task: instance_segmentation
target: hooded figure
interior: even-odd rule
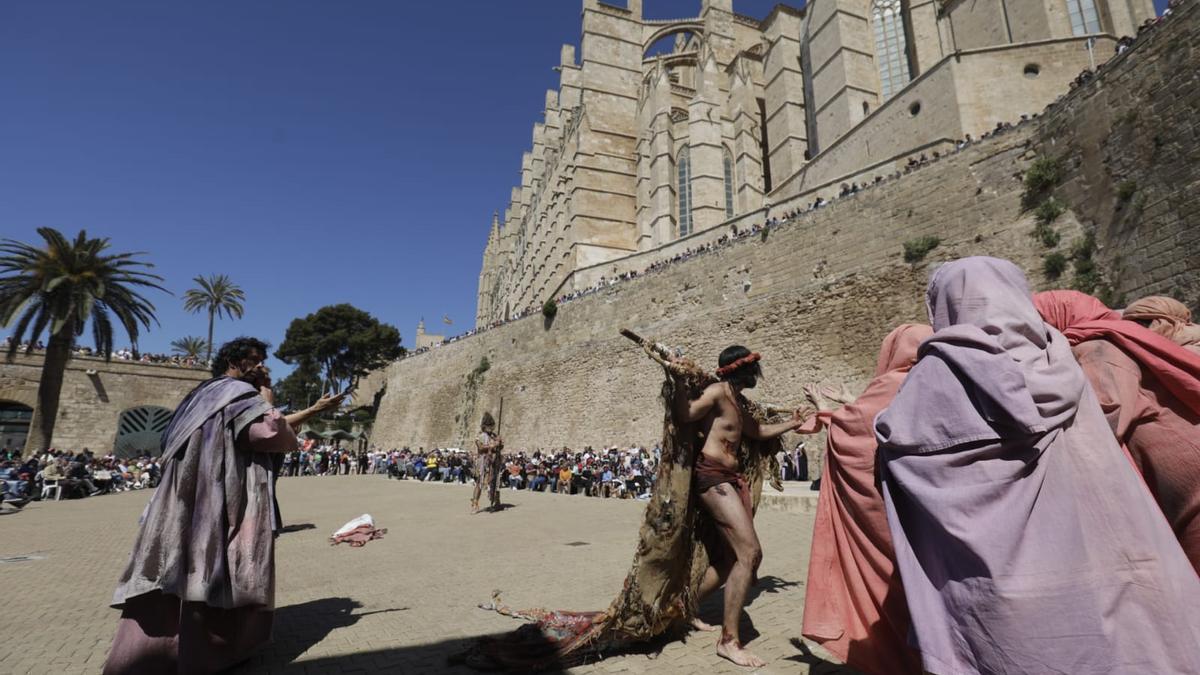
[[[1173,529],[1196,571],[1200,574],[1200,356],[1131,321],[1124,321],[1097,299],[1079,292],[1063,290],[1035,294],[1034,303],[1045,320],[1066,335],[1117,439],[1127,451]]]
[[[917,357],[919,344],[933,333],[928,325],[904,324],[893,330],[883,342],[874,378],[856,400],[832,412],[817,413],[818,424],[800,430],[800,433],[816,433],[822,426],[828,429],[827,446],[812,540],[802,634],[818,643],[856,669],[875,675],[921,674],[920,657],[907,643],[910,622],[888,525],[883,499],[877,486],[876,457],[877,446],[873,426],[874,417],[890,403]]]
[[[1191,312],[1186,305],[1170,297],[1158,296],[1148,296],[1128,305],[1122,313],[1123,318],[1140,324],[1195,353],[1200,354],[1200,326],[1191,322]]]
[[[972,673],[1200,673],[1200,582],[1153,499],[1118,445],[1064,335],[1044,323],[1033,304],[1024,275],[1011,262],[990,258],[967,258],[941,266],[928,285],[927,304],[935,334],[921,345],[917,361],[890,406],[875,418],[885,504],[912,621],[913,640],[927,670],[944,675]]]

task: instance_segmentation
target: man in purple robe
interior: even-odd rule
[[[1043,322],[1034,305],[1023,273],[1009,261],[976,257],[951,262],[938,269],[928,286],[927,307],[935,334],[920,345],[919,358],[890,406],[875,418],[887,516],[912,622],[911,643],[920,650],[925,670],[937,674],[1200,673],[1200,582],[1153,498],[1120,449],[1064,335]]]
[[[223,670],[247,658],[252,650],[270,639],[274,601],[274,455],[296,450],[297,442],[293,427],[315,414],[339,406],[343,396],[326,396],[309,408],[284,418],[273,406],[269,374],[264,364],[268,345],[254,338],[238,338],[222,346],[213,363],[214,378],[199,385],[180,404],[162,438],[162,479],[144,514],[131,558],[114,594],[113,606],[123,611],[104,670],[104,674],[207,673]]]

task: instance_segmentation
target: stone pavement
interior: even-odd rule
[[[434,673],[471,671],[447,666],[445,658],[478,636],[498,634],[518,627],[518,621],[476,608],[498,588],[510,606],[588,610],[605,608],[618,591],[631,560],[643,503],[515,491],[503,492],[504,512],[468,515],[469,487],[388,480],[380,476],[283,478],[279,485],[284,518],[291,530],[278,538],[275,642],[236,672],[357,673]],[[0,585],[4,590],[4,610],[0,618],[0,673],[99,673],[115,627],[118,613],[106,606],[127,558],[139,516],[151,493],[143,491],[73,501],[32,503],[19,513],[0,517]],[[849,671],[821,660],[798,643],[812,514],[763,511],[757,521],[766,556],[742,628],[750,648],[770,662],[764,673],[844,673]],[[618,655],[570,671],[577,673],[703,673],[746,672],[713,655],[713,635],[693,633],[688,638],[667,643],[655,659],[643,654]],[[328,546],[327,537],[336,527],[366,511],[389,535],[360,549]],[[702,615],[711,622],[719,621],[720,599],[707,602]]]

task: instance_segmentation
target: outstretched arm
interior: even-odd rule
[[[776,438],[789,431],[795,431],[802,427],[813,412],[807,409],[802,409],[794,412],[790,420],[778,423],[761,425],[748,414],[742,431],[748,437],[760,440],[768,440]]]
[[[288,424],[294,429],[298,427],[308,419],[322,412],[339,407],[345,398],[346,393],[335,395],[324,395],[315,403],[311,406],[302,410],[290,414],[285,417]],[[262,392],[265,398],[270,391],[269,387],[265,387]],[[273,403],[273,395],[268,401]]]

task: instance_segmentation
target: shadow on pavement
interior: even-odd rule
[[[826,660],[814,654],[804,642],[797,638],[791,638],[791,644],[801,652],[797,655],[786,657],[786,660],[807,664],[810,668],[810,675],[860,675],[858,671],[848,666]]]
[[[293,662],[313,646],[320,643],[334,630],[355,625],[360,618],[374,614],[408,610],[407,607],[394,608],[357,613],[352,612],[362,607],[361,603],[351,598],[325,598],[304,603],[276,608],[273,631],[274,641],[239,668],[230,672],[242,673],[261,672],[266,669],[278,670]]]
[[[307,530],[316,529],[316,525],[312,523],[298,523],[285,526],[279,530],[280,534],[297,532]]]

